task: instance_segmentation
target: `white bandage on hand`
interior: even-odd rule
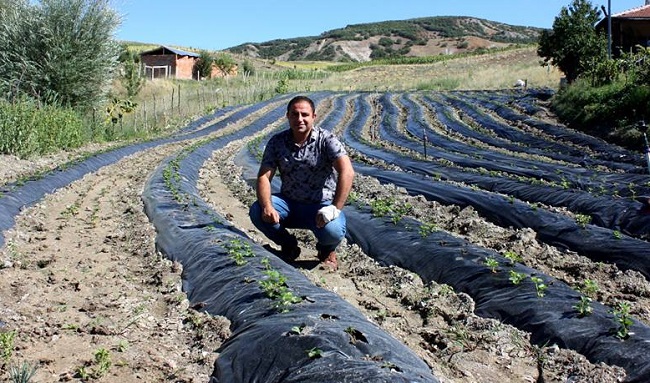
[[[329,205],[320,209],[318,212],[323,218],[326,224],[327,223],[339,217],[340,213],[340,210],[336,208],[337,207],[333,205]]]

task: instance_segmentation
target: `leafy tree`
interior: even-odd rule
[[[596,32],[595,25],[600,18],[600,11],[587,0],[574,0],[569,7],[563,7],[554,21],[552,30],[545,30],[541,33],[537,53],[543,60],[545,65],[549,63],[558,67],[565,75],[568,83],[571,83],[595,64],[606,59],[606,47],[605,36]]]
[[[214,64],[214,59],[212,55],[208,51],[202,50],[199,55],[199,58],[195,64],[193,70],[194,75],[198,78],[199,76],[203,78],[210,78],[212,73],[212,68]]]
[[[242,65],[242,71],[245,76],[251,76],[255,74],[255,68],[250,60],[245,60]]]
[[[233,58],[229,55],[224,53],[219,53],[216,58],[214,62],[217,67],[221,70],[224,75],[228,75],[237,65]]]
[[[118,14],[109,7],[109,0],[42,0],[35,2],[12,0],[9,8],[0,8],[0,68],[0,89],[6,98],[25,94],[46,103],[85,108],[93,107],[105,97],[116,71],[119,46],[112,37],[121,20]]]
[[[1,3],[0,12],[0,58],[0,89],[2,96],[8,99],[15,99],[23,93],[34,95],[38,92],[35,75],[39,70],[37,61],[30,59],[39,48],[42,43],[35,33],[32,33],[32,25],[36,25],[37,18],[32,6],[26,1],[10,1]]]
[[[3,0],[1,1],[0,2],[0,14],[1,16],[3,11],[4,12],[16,7],[23,7],[27,4],[27,0]]]
[[[119,57],[119,60],[122,64],[123,72],[119,79],[127,92],[127,97],[130,101],[139,93],[144,83],[144,79],[140,73],[140,56],[138,53],[131,51],[127,48],[123,46],[123,50]]]

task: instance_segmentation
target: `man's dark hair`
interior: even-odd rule
[[[315,105],[313,101],[313,100],[306,96],[296,96],[290,100],[287,107],[287,113],[289,113],[293,105],[299,102],[307,102],[311,105],[312,113],[315,112]]]

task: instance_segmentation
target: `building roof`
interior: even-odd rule
[[[650,18],[650,5],[645,5],[639,7],[633,8],[616,14],[612,14],[612,18]]]
[[[165,46],[161,46],[155,49],[143,52],[139,55],[157,55],[174,54],[182,56],[196,57],[200,57],[200,55],[196,53],[182,50]]]

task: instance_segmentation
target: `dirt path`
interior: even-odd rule
[[[104,168],[47,197],[41,203],[21,213],[14,230],[8,234],[3,256],[5,266],[0,273],[3,282],[0,286],[0,331],[15,333],[15,350],[8,362],[0,360],[2,381],[8,381],[10,367],[27,363],[38,368],[33,382],[78,381],[84,379],[110,382],[157,382],[164,381],[187,382],[205,382],[216,356],[214,350],[228,334],[228,323],[222,318],[212,318],[190,308],[180,286],[180,266],[171,263],[156,253],[154,246],[155,233],[143,210],[140,195],[148,175],[162,159],[182,146],[176,145],[154,149],[124,159],[118,163]]]
[[[149,175],[164,158],[184,147],[182,143],[143,151],[104,168],[51,195],[18,216],[15,228],[7,233],[0,272],[0,333],[15,334],[13,355],[0,361],[0,379],[9,381],[12,366],[30,365],[37,367],[33,382],[72,381],[125,382],[207,382],[218,347],[229,335],[228,320],[193,310],[181,290],[181,267],[162,258],[154,248],[155,231],[143,212],[140,194]],[[314,240],[310,233],[298,232],[304,253],[295,265],[317,285],[335,292],[362,311],[366,317],[415,351],[430,367],[441,382],[539,382],[542,375],[545,382],[620,382],[624,373],[618,368],[590,363],[574,352],[530,344],[528,334],[499,322],[474,316],[472,298],[445,285],[423,283],[415,274],[393,267],[381,267],[351,243],[341,247],[341,269],[336,274],[315,268]],[[531,258],[555,251],[537,243],[528,235],[489,224],[470,208],[445,207],[409,196],[401,189],[381,185],[372,178],[357,176],[354,193],[363,201],[389,194],[413,205],[418,214],[435,218],[445,230],[456,232],[463,228],[468,239],[496,249],[504,243],[529,249]],[[198,186],[203,196],[216,210],[261,243],[267,243],[248,221],[247,208],[254,194],[241,178],[232,158],[247,142],[235,142],[218,152],[206,163]],[[35,165],[20,161],[27,174]],[[325,101],[321,114],[325,115],[329,106]]]

